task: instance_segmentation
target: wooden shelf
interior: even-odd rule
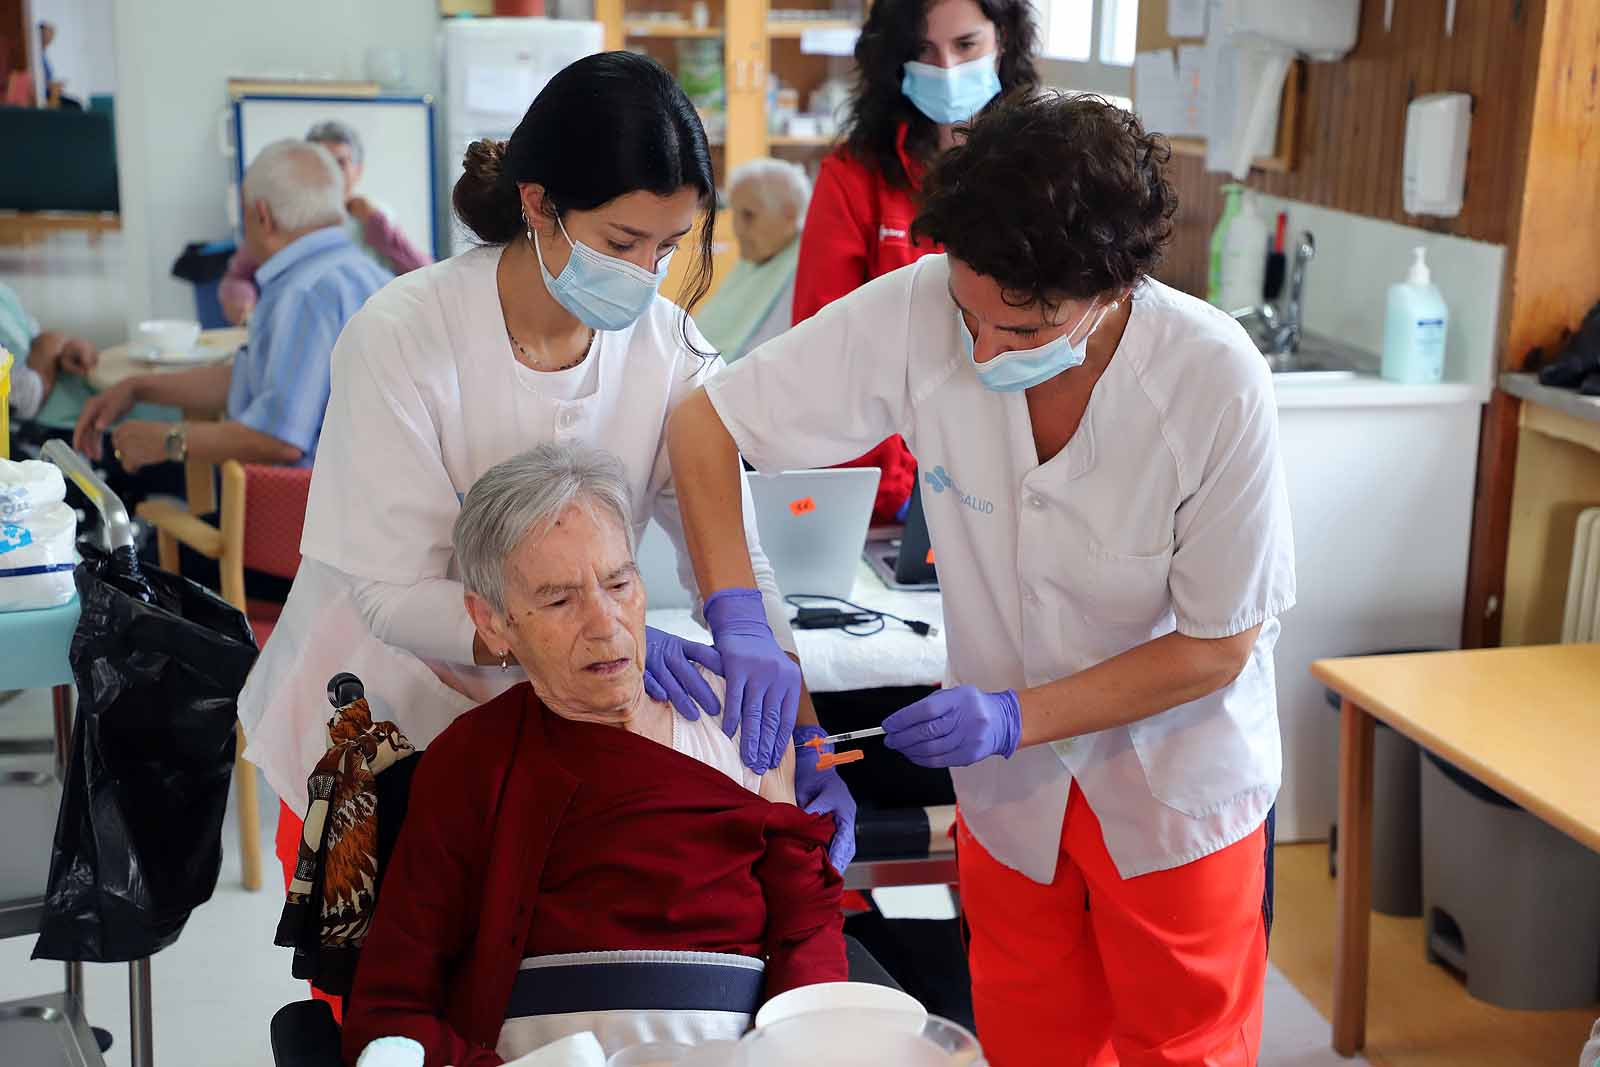
[[[831,136],[827,137],[819,136],[801,136],[803,137],[773,135],[768,138],[769,147],[799,147],[803,148],[831,146],[838,138]]]
[[[724,35],[723,29],[717,26],[697,27],[687,21],[645,20],[634,20],[626,23],[624,27],[625,36],[633,38],[682,39],[721,39]]]
[[[861,23],[855,20],[845,19],[815,20],[769,20],[767,28],[768,38],[799,38],[808,30],[861,30]]]

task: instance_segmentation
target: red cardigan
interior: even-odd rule
[[[378,1036],[410,1036],[426,1048],[428,1067],[482,1067],[503,1062],[494,1051],[520,961],[528,954],[615,949],[678,949],[737,953],[767,958],[767,996],[795,986],[847,978],[840,910],[842,880],[825,861],[833,820],[762,799],[715,770],[665,746],[619,729],[564,720],[546,710],[525,683],[459,718],[428,748],[414,780],[406,821],[383,884],[379,906],[344,1013],[343,1040],[347,1062]]]
[[[820,167],[802,234],[795,283],[793,320],[796,325],[829,304],[874,279],[942,249],[934,244],[913,242],[909,232],[917,211],[917,198],[925,167],[905,151],[906,126],[900,127],[896,147],[913,187],[892,186],[878,168],[841,148],[826,156]],[[883,470],[872,520],[877,523],[893,523],[911,494],[916,479],[916,462],[902,438],[895,434],[858,459],[840,466],[876,466]]]

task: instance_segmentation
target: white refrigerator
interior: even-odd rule
[[[443,22],[444,135],[442,139],[445,211],[451,216],[447,235],[450,255],[471,247],[475,240],[450,214],[449,195],[463,169],[462,160],[468,144],[481,138],[508,139],[535,97],[555,73],[578,59],[603,50],[603,26],[600,22],[541,18],[454,18]]]

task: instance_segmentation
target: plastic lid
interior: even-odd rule
[[[1408,283],[1415,285],[1427,285],[1431,283],[1431,273],[1426,261],[1426,248],[1419,246],[1413,249],[1414,260],[1408,275]]]

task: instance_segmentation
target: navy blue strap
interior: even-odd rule
[[[0,578],[18,578],[71,571],[75,569],[76,564],[70,563],[61,563],[57,564],[39,565],[25,567],[0,569]]]
[[[617,1010],[719,1011],[754,1014],[761,1004],[764,981],[762,970],[702,963],[637,962],[530,968],[519,971],[506,1012],[507,1019],[577,1012]]]

